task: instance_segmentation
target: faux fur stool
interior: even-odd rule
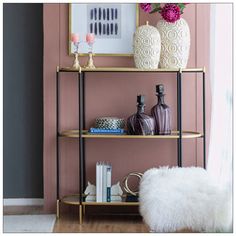
[[[139,202],[140,200],[140,212],[145,222],[149,227],[152,232],[175,232],[184,229],[189,229],[195,232],[231,232],[231,220],[230,197],[210,181],[207,171],[201,168],[194,167],[188,168],[173,168],[163,167],[161,168],[154,168],[145,172],[140,183]]]

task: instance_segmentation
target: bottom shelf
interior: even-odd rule
[[[83,202],[82,205],[91,206],[108,206],[106,205],[113,206],[139,206],[139,202],[127,202],[124,201],[120,202]]]
[[[122,202],[87,202],[83,201],[82,204],[82,205],[87,206],[138,206],[139,204],[139,202],[128,202],[124,201],[125,199],[125,197],[124,197]],[[61,202],[66,203],[64,204],[75,205],[80,205],[79,196],[79,194],[76,194],[72,195],[68,195],[61,198]]]
[[[62,202],[66,204],[73,205],[80,205],[80,201],[79,194],[75,194],[73,195],[68,195],[64,196],[60,199],[61,201]]]

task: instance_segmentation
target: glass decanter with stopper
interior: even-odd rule
[[[154,119],[146,114],[144,113],[145,109],[144,99],[145,101],[145,99],[143,95],[138,95],[137,98],[137,113],[134,114],[128,118],[127,123],[127,134],[130,135],[153,135],[154,133]]]
[[[165,97],[164,90],[164,85],[160,84],[156,86],[156,95],[158,99],[158,103],[151,109],[151,114],[154,119],[155,125],[155,134],[158,135],[167,135],[171,134],[171,114],[169,106],[166,105],[164,101],[164,95]]]

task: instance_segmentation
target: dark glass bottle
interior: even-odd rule
[[[138,95],[137,98],[137,113],[129,117],[127,121],[127,134],[132,135],[153,135],[154,133],[154,119],[144,113],[145,107],[144,100],[144,96],[142,95]]]
[[[165,94],[164,93],[164,85],[160,84],[156,86],[156,94],[158,99],[158,103],[151,109],[151,114],[154,119],[155,125],[155,134],[160,135],[166,135],[171,134],[171,119],[170,108],[165,104],[164,99]]]

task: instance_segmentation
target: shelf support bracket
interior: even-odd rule
[[[57,211],[56,216],[58,220],[60,217],[60,201],[61,200],[57,199]]]
[[[79,208],[79,224],[82,225],[83,221],[82,209],[82,205],[80,203]]]

